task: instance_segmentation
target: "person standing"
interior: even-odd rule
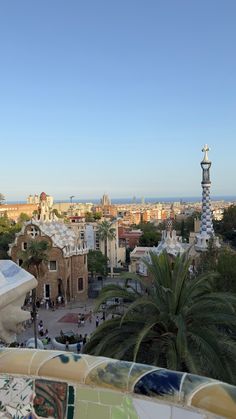
[[[80,353],[81,349],[81,344],[79,341],[77,344],[77,353]]]
[[[96,316],[96,329],[99,325],[99,318],[100,317]]]

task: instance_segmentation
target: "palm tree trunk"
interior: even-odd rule
[[[108,272],[108,268],[107,253],[107,237],[105,237],[104,244],[104,250],[106,261],[105,276],[107,277]]]
[[[36,302],[36,289],[35,287],[32,291],[32,307],[33,323],[34,333],[35,347],[37,350],[37,319]]]
[[[34,332],[35,347],[37,350],[37,317],[36,300],[36,289],[35,287],[32,291],[32,298],[33,314]],[[36,276],[37,282],[39,278],[39,266],[35,264]]]

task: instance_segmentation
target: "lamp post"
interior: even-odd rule
[[[71,213],[71,218],[73,214],[73,210],[72,201],[75,196],[70,196],[70,205],[71,203],[70,207]]]

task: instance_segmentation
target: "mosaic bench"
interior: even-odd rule
[[[10,418],[19,419],[24,418],[93,419],[200,419],[226,417],[236,419],[236,387],[211,379],[190,374],[172,371],[151,366],[86,355],[79,355],[56,351],[28,349],[4,349],[0,350],[0,418]]]

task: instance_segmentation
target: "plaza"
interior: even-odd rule
[[[93,312],[91,323],[88,318],[90,311],[94,312],[95,300],[90,299],[83,303],[80,302],[71,304],[67,304],[67,306],[60,306],[53,311],[51,309],[47,309],[43,307],[38,309],[37,326],[41,320],[43,322],[44,332],[47,328],[48,334],[51,340],[57,336],[60,336],[61,330],[65,335],[67,332],[77,334],[81,334],[83,337],[86,333],[89,337],[96,327],[96,318],[97,314]],[[25,345],[28,340],[34,336],[33,323],[29,324],[31,325],[26,326],[25,330],[17,335],[17,343]],[[79,313],[84,314],[86,319],[83,325],[78,326],[78,321],[77,321]],[[45,346],[45,349],[53,349],[51,342]],[[102,314],[98,313],[99,319],[101,323]],[[37,337],[42,339],[44,338],[39,336]]]

